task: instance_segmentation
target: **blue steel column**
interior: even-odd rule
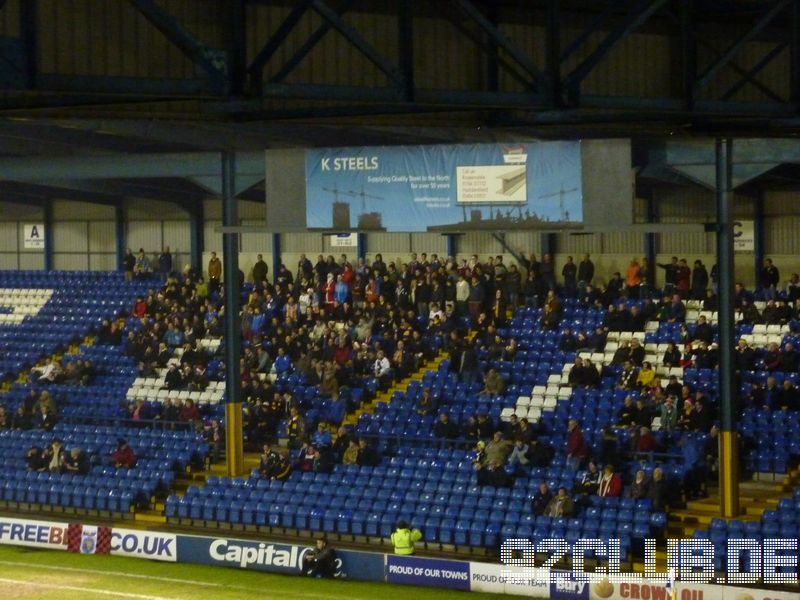
[[[646,274],[649,289],[655,289],[656,285],[655,282],[657,243],[656,233],[652,232],[648,232],[644,234],[645,255],[648,263],[648,270]],[[654,223],[658,221],[655,201],[652,195],[646,199],[646,217],[648,223]]]
[[[758,282],[760,271],[763,265],[765,256],[764,231],[764,214],[765,194],[763,190],[760,190],[758,196],[753,204],[754,238],[754,281]]]
[[[116,251],[116,258],[117,270],[122,271],[124,267],[124,258],[126,246],[125,210],[124,205],[124,200],[121,199],[115,207],[115,229]]]
[[[717,215],[717,256],[719,275],[719,308],[718,315],[719,337],[719,367],[721,424],[720,447],[719,451],[720,465],[721,514],[727,518],[734,518],[739,512],[738,467],[738,452],[735,425],[733,348],[735,343],[734,314],[734,260],[732,204],[732,140],[716,140],[716,193]]]
[[[204,249],[204,206],[202,200],[191,204],[187,207],[190,221],[190,264],[193,271],[199,273],[203,273],[202,256]]]
[[[240,308],[241,294],[239,283],[239,234],[227,231],[223,233],[223,277],[225,304],[224,334],[226,385],[226,452],[227,472],[229,476],[236,476],[243,473],[243,445],[241,389],[239,371],[241,348]],[[238,207],[235,191],[235,153],[225,151],[222,155],[223,227],[239,227]]]
[[[457,253],[457,236],[454,234],[445,234],[446,242],[446,250],[447,256],[455,258]]]
[[[54,252],[53,243],[53,206],[53,199],[47,199],[43,206],[44,241],[44,270],[48,271],[53,270],[53,256]]]
[[[367,247],[367,234],[363,233],[357,233],[357,258],[362,259],[366,259]]]
[[[273,284],[277,283],[278,274],[282,261],[281,241],[279,233],[273,233],[271,237],[272,255],[272,276]]]

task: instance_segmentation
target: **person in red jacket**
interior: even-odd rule
[[[656,452],[657,448],[657,442],[654,436],[648,427],[642,426],[639,431],[639,436],[636,445],[636,451],[642,453]]]
[[[137,460],[133,450],[124,439],[120,438],[118,441],[118,446],[116,450],[112,455],[112,460],[117,468],[123,468],[132,469],[136,464]]]
[[[621,477],[614,472],[614,466],[609,464],[604,467],[604,472],[598,488],[598,495],[602,497],[619,497],[622,495],[623,487],[623,483]]]
[[[576,420],[572,419],[568,423],[567,450],[567,462],[570,467],[574,469],[578,469],[586,457],[588,452],[586,443],[579,425]]]

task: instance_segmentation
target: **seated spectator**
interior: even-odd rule
[[[627,427],[636,422],[637,418],[637,409],[632,396],[626,396],[623,402],[623,406],[619,409],[617,423],[623,427]]]
[[[478,433],[478,429],[477,418],[471,415],[463,426],[463,436],[469,440],[477,440],[479,437]]]
[[[649,361],[645,361],[638,373],[636,381],[637,386],[648,389],[658,385],[658,382],[655,371]]]
[[[496,431],[491,441],[485,446],[486,460],[490,463],[495,462],[501,465],[505,464],[509,455],[511,452],[511,443],[507,440],[504,439],[503,435],[500,431]]]
[[[502,376],[492,367],[485,376],[484,379],[484,389],[479,393],[491,396],[501,395],[505,388],[505,382]]]
[[[638,371],[631,361],[629,359],[625,364],[621,373],[620,374],[619,383],[618,385],[620,389],[633,390],[637,388],[638,375]]]
[[[657,449],[657,442],[654,436],[648,427],[642,426],[639,431],[639,435],[636,444],[635,452],[644,453],[655,452]]]
[[[334,578],[337,567],[337,560],[335,551],[329,546],[327,538],[324,535],[316,539],[314,549],[303,557],[302,572],[305,576],[320,578]]]
[[[112,462],[115,467],[130,469],[136,466],[137,459],[133,450],[125,439],[120,438],[118,441],[117,448],[111,456]]]
[[[63,373],[61,366],[57,360],[54,359],[49,361],[44,366],[31,368],[31,379],[32,383],[47,384],[57,383],[61,381]]]
[[[0,405],[0,430],[7,429],[11,428],[12,419],[11,415],[7,413],[5,406]]]
[[[448,413],[442,412],[439,416],[439,418],[433,429],[434,436],[441,439],[456,439],[459,433],[458,426],[450,420]]]
[[[477,416],[476,423],[477,431],[479,439],[488,439],[493,435],[496,429],[494,422],[486,412],[480,411]]]
[[[528,446],[523,439],[517,439],[514,444],[513,448],[508,460],[508,464],[513,466],[517,464],[526,465],[530,462],[527,455],[528,451]]]
[[[178,368],[177,363],[171,363],[165,376],[164,385],[161,389],[172,390],[178,390],[182,388],[184,384],[183,376]]]
[[[643,470],[638,470],[628,492],[628,497],[637,500],[645,498],[649,487],[649,483]]]
[[[366,439],[363,438],[359,440],[359,450],[357,460],[357,464],[360,466],[379,466],[381,459],[381,457],[378,451],[370,445],[368,443]]]
[[[673,396],[679,396],[681,393],[682,387],[678,380],[676,375],[670,375],[668,379],[668,384],[664,389],[664,393],[666,397]]]
[[[603,476],[602,472],[597,467],[596,463],[590,460],[584,473],[583,471],[578,482],[575,486],[574,491],[576,493],[591,495],[596,494]]]
[[[53,473],[62,473],[64,470],[64,462],[66,454],[66,451],[61,440],[56,437],[44,451],[43,459],[47,466],[47,470]]]
[[[58,421],[54,414],[50,410],[48,406],[42,405],[40,411],[36,416],[34,424],[37,429],[49,432],[54,429]]]
[[[549,466],[555,453],[553,449],[550,445],[542,443],[540,440],[534,437],[528,444],[528,451],[527,455],[531,466],[538,468],[544,468]]]
[[[33,424],[31,414],[25,411],[23,406],[19,406],[17,410],[14,414],[11,420],[11,428],[18,431],[26,431],[33,428]]]
[[[659,411],[661,430],[668,433],[672,431],[676,428],[678,419],[678,411],[675,396],[668,396],[660,406]]]
[[[517,415],[515,413],[510,416],[508,421],[501,424],[501,430],[505,439],[510,440],[515,440],[518,436],[520,429],[520,422]]]
[[[588,449],[580,427],[576,420],[570,419],[568,423],[567,448],[567,463],[570,468],[574,469],[578,469],[588,454]]]
[[[681,353],[674,342],[670,342],[665,352],[662,362],[663,365],[669,367],[678,367],[680,362],[681,357]]]
[[[627,340],[621,340],[617,349],[615,352],[611,362],[611,364],[624,364],[630,360],[630,342]]]
[[[618,497],[622,495],[623,487],[623,483],[621,477],[614,472],[614,465],[608,464],[604,467],[603,476],[599,484],[597,494],[602,497]]]
[[[358,442],[354,439],[349,439],[347,448],[344,450],[342,458],[342,463],[346,465],[354,465],[358,464],[359,448]]]
[[[70,450],[70,452],[65,454],[63,464],[65,472],[81,475],[87,475],[91,468],[89,458],[84,451],[78,448],[74,448]]]
[[[324,422],[319,422],[317,429],[312,436],[312,443],[317,448],[330,447],[332,444],[332,435],[327,426]]]
[[[313,471],[315,459],[318,454],[314,446],[304,443],[299,452],[297,460],[295,464],[296,469],[302,472],[311,472]]]
[[[537,493],[532,497],[531,504],[532,513],[537,516],[543,515],[553,497],[548,485],[546,482],[542,482]]]
[[[756,306],[752,302],[745,298],[741,299],[741,318],[739,323],[750,324],[760,324],[763,320],[761,314]]]
[[[580,358],[576,358],[575,362],[568,375],[568,384],[574,387],[594,387],[598,385],[600,381],[599,371],[587,360],[585,361]]]
[[[477,472],[477,483],[481,486],[486,485],[498,488],[512,487],[513,480],[506,472],[502,462],[496,461],[490,461],[487,463],[478,467]]]
[[[26,467],[28,471],[37,472],[45,471],[49,465],[44,458],[44,454],[41,448],[35,446],[28,449],[26,453]]]
[[[638,367],[642,366],[644,360],[645,354],[645,350],[638,338],[631,338],[630,347],[630,355],[629,359],[634,365]]]
[[[571,517],[574,512],[574,503],[568,494],[566,488],[560,486],[556,496],[551,498],[544,511],[543,514],[550,517],[555,518]]]
[[[179,417],[179,421],[184,422],[196,422],[200,420],[200,415],[199,410],[192,399],[186,399],[184,404],[180,411]]]
[[[378,350],[376,358],[373,365],[373,375],[379,380],[381,388],[384,389],[388,388],[391,383],[391,365],[388,359],[387,359],[383,350]]]
[[[435,414],[438,407],[438,403],[432,395],[429,387],[425,387],[417,403],[416,412],[420,415],[424,416],[432,414]]]
[[[784,373],[796,373],[798,370],[798,355],[794,348],[792,343],[787,342],[784,346],[783,350],[780,354],[780,358],[777,367],[778,370]]]
[[[654,416],[655,416],[653,407],[647,399],[643,397],[641,397],[636,400],[636,420],[635,424],[641,427],[651,427]]]
[[[777,396],[778,400],[776,404],[781,410],[788,411],[797,411],[800,406],[800,398],[798,395],[798,390],[788,378],[783,381],[781,392]]]
[[[690,341],[702,341],[707,344],[711,344],[713,340],[713,330],[711,326],[704,315],[700,315],[698,318],[697,323],[691,336]]]

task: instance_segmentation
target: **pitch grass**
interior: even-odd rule
[[[89,600],[114,598],[140,600],[233,600],[264,599],[333,600],[363,600],[379,598],[383,600],[421,600],[449,598],[467,600],[511,598],[493,594],[468,594],[463,592],[352,581],[328,581],[210,566],[167,563],[111,556],[91,556],[10,546],[0,546],[0,600],[18,599]]]

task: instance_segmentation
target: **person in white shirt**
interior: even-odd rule
[[[375,375],[380,381],[381,387],[388,386],[389,382],[388,380],[389,376],[389,372],[391,367],[390,363],[383,350],[379,350],[373,366],[373,371]]]
[[[457,313],[460,317],[466,315],[467,311],[467,303],[470,291],[470,285],[464,275],[460,275],[456,284],[456,303]]]

